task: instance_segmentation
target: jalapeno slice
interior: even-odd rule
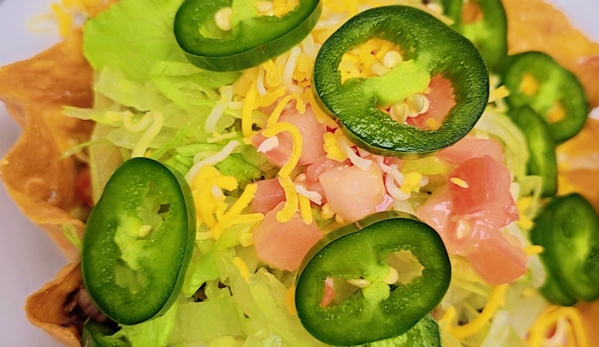
[[[129,347],[131,346],[129,342],[123,339],[111,337],[119,330],[115,327],[113,327],[96,322],[90,319],[88,319],[85,324],[82,333],[81,341],[83,347]]]
[[[191,63],[203,69],[217,71],[230,71],[241,70],[256,66],[274,57],[282,54],[301,42],[314,28],[322,12],[322,6],[320,0],[300,0],[294,9],[281,17],[270,15],[260,15],[256,7],[256,1],[244,0],[185,0],[175,16],[174,31],[178,43]],[[232,26],[230,30],[222,30],[211,24],[215,19],[216,14],[224,9],[231,9],[232,14],[228,20]],[[215,28],[209,29],[210,25]]]
[[[557,190],[557,162],[555,148],[555,142],[552,136],[549,132],[548,126],[538,114],[528,106],[524,106],[517,109],[508,111],[508,114],[512,120],[520,129],[525,137],[527,146],[529,150],[529,158],[527,164],[527,170],[529,174],[542,176],[542,196],[546,197],[550,197],[556,194]]]
[[[543,247],[544,251],[540,256],[550,276],[567,295],[562,297],[569,300],[569,296],[577,300],[592,301],[599,298],[599,217],[587,200],[578,194],[571,194],[566,196],[555,197],[542,211],[535,221],[535,226],[531,231],[531,241]]]
[[[451,267],[445,247],[437,232],[411,215],[399,212],[379,212],[331,233],[312,248],[302,264],[297,281],[295,298],[298,315],[305,328],[318,339],[331,345],[352,346],[393,337],[406,333],[438,304],[448,288],[451,276]],[[404,283],[389,275],[394,269],[388,262],[402,252],[410,253],[421,266],[421,273]],[[332,280],[342,284],[359,282],[365,284],[357,291],[350,290],[348,296],[334,304],[321,306],[326,283]]]
[[[103,313],[114,321],[126,325],[136,324],[163,314],[177,298],[193,251],[196,225],[193,201],[189,187],[181,175],[155,160],[144,158],[134,158],[123,163],[115,172],[107,184],[101,197],[89,216],[82,244],[82,270],[84,284],[92,300]]]
[[[507,54],[507,19],[505,10],[500,0],[443,0],[446,15],[454,20],[453,28],[462,34],[474,43],[481,53],[490,70],[495,70],[501,61]]]
[[[510,93],[506,100],[509,107],[514,109],[527,104],[546,121],[550,131],[557,144],[562,143],[577,134],[583,126],[587,118],[589,107],[584,90],[577,77],[558,63],[546,53],[530,51],[511,56],[503,63],[500,71],[504,84]]]
[[[479,119],[487,104],[489,91],[488,73],[479,52],[471,42],[428,13],[410,6],[386,6],[367,10],[350,19],[323,44],[315,60],[314,73],[314,91],[322,105],[340,124],[347,137],[357,145],[374,153],[400,157],[415,158],[429,155],[456,142],[467,134]],[[455,105],[437,130],[427,130],[395,121],[380,109],[381,104],[398,102],[411,95],[426,90],[431,76],[441,75],[450,81],[454,92]],[[381,38],[399,46],[404,60],[385,75],[367,78],[351,78],[343,83],[339,69],[342,57],[345,53],[373,38]]]
[[[438,323],[428,314],[404,334],[389,339],[376,341],[355,347],[391,347],[389,346],[398,347],[440,347],[442,346],[440,333]]]

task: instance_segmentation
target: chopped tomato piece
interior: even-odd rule
[[[334,283],[332,278],[327,278],[324,283],[324,289],[323,296],[322,300],[320,304],[321,307],[326,307],[331,304],[336,295],[336,293],[334,287]]]
[[[511,173],[507,168],[488,155],[478,158],[468,159],[449,174],[447,184],[456,214],[465,215],[477,213],[484,211],[493,212],[485,218],[497,218],[497,223],[493,224],[502,227],[518,219],[518,213],[510,193]]]
[[[518,219],[518,213],[510,193],[511,176],[508,169],[496,161],[489,155],[478,158],[470,158],[461,164],[448,175],[447,185],[434,193],[417,211],[419,217],[439,232],[450,254],[456,254],[465,256],[479,275],[492,285],[512,282],[525,273],[528,259],[520,246],[511,244],[500,229]]]
[[[317,181],[320,175],[325,171],[336,167],[348,165],[350,160],[348,160],[341,162],[327,158],[326,156],[322,156],[316,160],[312,164],[307,167],[306,172],[307,177],[309,181]]]
[[[437,153],[436,156],[451,163],[460,164],[471,158],[480,157],[487,155],[491,156],[496,161],[499,163],[503,163],[503,150],[501,146],[497,141],[489,139],[482,139],[471,136],[467,136],[451,146],[444,149]]]
[[[512,282],[518,278],[525,274],[528,262],[528,258],[522,248],[512,245],[503,237],[499,234],[495,234],[490,236],[485,242],[481,242],[476,250],[466,257],[476,271],[484,280],[493,285],[497,285]]]
[[[77,175],[75,182],[75,190],[77,194],[81,199],[85,205],[92,207],[94,204],[92,193],[91,180],[91,176],[89,167],[85,166],[85,167],[81,169]]]
[[[431,79],[429,86],[430,92],[426,96],[429,102],[429,107],[428,111],[418,117],[408,118],[408,123],[419,127],[423,129],[436,129],[442,124],[445,117],[449,112],[452,107],[456,105],[454,98],[454,92],[450,81],[444,78],[440,74]]]
[[[324,141],[323,136],[326,131],[326,126],[318,122],[311,107],[307,105],[305,113],[301,114],[293,107],[285,109],[279,118],[278,122],[284,122],[289,123],[297,127],[302,137],[302,151],[298,165],[308,165],[313,163],[318,159],[326,155],[324,148]],[[276,136],[278,139],[278,145],[264,152],[267,158],[275,165],[280,167],[284,165],[291,155],[293,148],[293,141],[290,134],[284,132]],[[266,139],[261,132],[252,138],[252,142],[257,149]]]
[[[298,212],[290,221],[283,223],[279,222],[276,217],[277,212],[283,209],[285,202],[281,202],[271,211],[265,214],[264,219],[257,225],[253,231],[253,237],[258,258],[270,265],[276,268],[289,271],[293,271],[298,268],[307,252],[324,236],[314,221],[310,224],[305,224]]]
[[[320,175],[319,180],[322,186],[325,197],[330,205],[332,210],[345,220],[352,222],[363,218],[377,211],[377,206],[381,205],[385,199],[385,190],[382,177],[382,173],[379,167],[373,163],[367,170],[363,170],[356,166],[343,166],[327,170]]]
[[[253,213],[261,213],[265,214],[277,206],[280,202],[285,201],[285,193],[277,179],[266,179],[255,182],[258,186],[251,204]]]

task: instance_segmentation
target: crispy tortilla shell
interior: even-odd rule
[[[70,294],[79,288],[81,281],[77,252],[63,234],[62,224],[72,224],[81,234],[85,224],[70,213],[81,202],[76,193],[74,185],[79,167],[73,158],[60,159],[63,152],[89,137],[91,127],[89,123],[67,118],[61,114],[61,106],[68,105],[86,107],[92,104],[92,71],[82,54],[82,31],[76,31],[61,43],[31,59],[0,68],[0,100],[5,102],[10,113],[24,129],[22,137],[1,163],[0,171],[9,193],[26,215],[50,234],[53,239],[72,262],[63,269],[54,280],[29,297],[26,307],[28,317],[33,324],[43,329],[67,347],[80,346],[78,329],[70,323],[64,308]],[[503,0],[509,20],[508,36],[510,53],[532,50],[540,50],[550,54],[580,77],[586,89],[592,105],[599,105],[599,81],[588,77],[599,70],[599,46],[591,42],[569,25],[567,19],[559,11],[539,0]],[[580,309],[596,318],[598,303],[591,305],[583,305]],[[569,178],[580,183],[579,177]],[[584,187],[579,186],[580,192],[585,191]],[[599,206],[599,198],[594,206]],[[599,173],[599,167],[593,174]]]
[[[77,164],[74,158],[60,158],[64,152],[89,136],[92,127],[91,123],[67,117],[62,114],[62,106],[67,105],[87,107],[92,105],[92,87],[93,73],[82,53],[82,31],[74,31],[68,38],[48,50],[28,60],[5,66],[0,69],[0,97],[13,117],[23,128],[23,133],[19,140],[0,163],[0,173],[9,193],[26,216],[49,233],[52,238],[64,252],[69,260],[74,261],[79,257],[78,252],[62,232],[63,225],[71,224],[82,234],[84,224],[70,213],[80,205],[81,201],[74,188],[77,174]]]
[[[85,224],[70,213],[80,205],[81,201],[74,189],[78,166],[74,158],[60,159],[63,152],[90,135],[92,123],[69,118],[62,114],[62,106],[67,105],[89,107],[92,103],[92,71],[82,53],[82,31],[75,31],[62,42],[30,59],[0,68],[0,98],[6,105],[9,112],[24,129],[19,140],[0,163],[0,173],[8,192],[25,215],[48,233],[72,263],[64,268],[57,277],[29,298],[26,305],[27,316],[30,321],[66,346],[80,346],[79,330],[68,321],[68,316],[62,307],[69,295],[81,285],[81,274],[78,266],[79,252],[62,232],[63,225],[72,225],[81,236]]]
[[[39,291],[30,296],[27,300],[25,308],[28,314],[28,319],[36,326],[40,327],[55,339],[67,347],[80,347],[80,332],[72,323],[70,319],[70,312],[65,308],[65,304],[68,300],[69,296],[81,286],[82,280],[81,271],[77,262],[74,262],[64,267],[58,274],[56,278],[42,287]]]

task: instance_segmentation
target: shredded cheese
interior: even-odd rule
[[[251,84],[244,102],[242,110],[242,133],[245,138],[251,138],[253,134],[252,131],[252,123],[253,125],[252,116],[253,110],[256,108],[258,93],[255,79]]]
[[[281,99],[271,114],[267,121],[266,126],[267,128],[272,126],[277,123],[280,116],[282,112],[293,97],[290,95],[288,95]]]
[[[243,210],[248,207],[252,200],[254,196],[257,189],[257,184],[248,184],[244,190],[242,194],[229,210],[224,213],[219,219],[218,223],[211,230],[211,234],[214,239],[219,239],[222,234],[227,227],[235,223],[235,219],[239,217]],[[262,214],[256,214],[251,220],[264,218]]]
[[[341,135],[341,131],[337,132],[337,130],[335,133],[327,132],[323,135],[324,145],[324,149],[327,154],[326,155],[327,158],[340,162],[342,162],[348,158],[344,151],[343,152],[338,142],[338,140]]]
[[[457,177],[452,177],[451,179],[450,177],[450,182],[460,187],[465,189],[469,188],[469,187],[468,183],[464,180]]]
[[[529,256],[536,255],[540,254],[544,252],[544,247],[537,245],[531,245],[524,248],[523,249],[524,252]]]
[[[207,118],[205,124],[205,128],[206,132],[211,133],[216,133],[216,126],[218,121],[222,116],[227,108],[229,104],[232,100],[233,94],[233,88],[230,86],[224,86],[220,88],[221,98],[213,108]]]
[[[301,154],[303,145],[302,140],[301,134],[296,126],[292,124],[284,122],[280,122],[282,123],[277,123],[263,130],[262,134],[266,137],[272,137],[276,135],[285,131],[289,132],[292,138],[293,144],[293,148],[290,156],[286,163],[282,167],[278,174],[282,177],[288,177],[298,164]]]
[[[152,111],[148,113],[153,117],[153,122],[142,136],[135,146],[131,155],[132,158],[141,157],[145,155],[152,142],[156,137],[161,130],[164,124],[164,117],[160,111]]]
[[[583,320],[579,311],[572,307],[549,306],[535,322],[534,322],[529,331],[528,345],[532,347],[540,347],[545,345],[544,342],[548,333],[552,331],[558,322],[563,319],[567,320],[570,323],[572,331],[569,335],[568,340],[569,345],[575,342],[577,347],[589,347],[588,339]]]
[[[286,290],[285,295],[285,303],[287,310],[288,314],[292,316],[297,315],[297,312],[295,304],[295,287],[293,286]]]
[[[234,257],[232,261],[233,263],[238,269],[242,278],[247,282],[245,283],[249,283],[249,270],[247,265],[243,259],[239,257]]]
[[[279,175],[278,181],[285,193],[286,201],[283,209],[277,212],[276,218],[279,222],[283,223],[287,222],[293,218],[297,211],[299,202],[298,195],[295,189],[293,182],[289,176],[285,176]]]
[[[201,160],[194,164],[185,177],[188,182],[192,182],[197,174],[204,166],[217,164],[226,159],[240,143],[235,140],[228,143],[222,150],[215,154],[202,160]]]
[[[309,198],[302,194],[298,194],[299,205],[300,209],[300,214],[304,223],[307,225],[311,224],[313,221],[313,216],[311,211],[311,207],[310,200]]]
[[[464,325],[451,327],[450,331],[457,339],[463,339],[476,333],[491,319],[503,300],[508,285],[506,284],[495,286],[490,295],[487,303],[482,312],[472,321]]]
[[[369,168],[373,161],[359,157],[350,146],[345,138],[338,138],[338,142],[339,146],[344,154],[348,157],[352,164],[358,167],[365,172]]]

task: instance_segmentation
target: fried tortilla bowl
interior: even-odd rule
[[[63,153],[89,138],[93,124],[64,116],[61,109],[65,104],[89,108],[93,103],[92,88],[93,71],[82,55],[82,32],[76,29],[62,42],[33,58],[0,68],[0,97],[13,117],[23,128],[22,136],[0,164],[0,172],[9,194],[28,218],[47,232],[60,248],[71,263],[62,269],[53,280],[27,299],[26,309],[29,320],[66,346],[80,346],[81,312],[85,299],[79,290],[82,280],[78,264],[79,252],[62,230],[66,224],[81,237],[85,225],[80,219],[82,202],[75,189],[78,173],[83,165],[74,157],[62,158]],[[573,72],[581,79],[592,107],[599,106],[599,79],[593,78],[599,71],[599,45],[590,41],[576,29],[572,28],[563,14],[551,6],[539,0],[503,0],[508,17],[508,33],[509,53],[536,50],[544,51]],[[595,209],[599,211],[599,180],[589,178],[599,174],[599,140],[595,134],[599,131],[599,121],[590,119],[580,135],[558,149],[560,180],[560,194],[579,192],[592,202]],[[584,304],[577,306],[586,319],[589,341],[598,341],[599,305],[597,301],[592,304]]]

